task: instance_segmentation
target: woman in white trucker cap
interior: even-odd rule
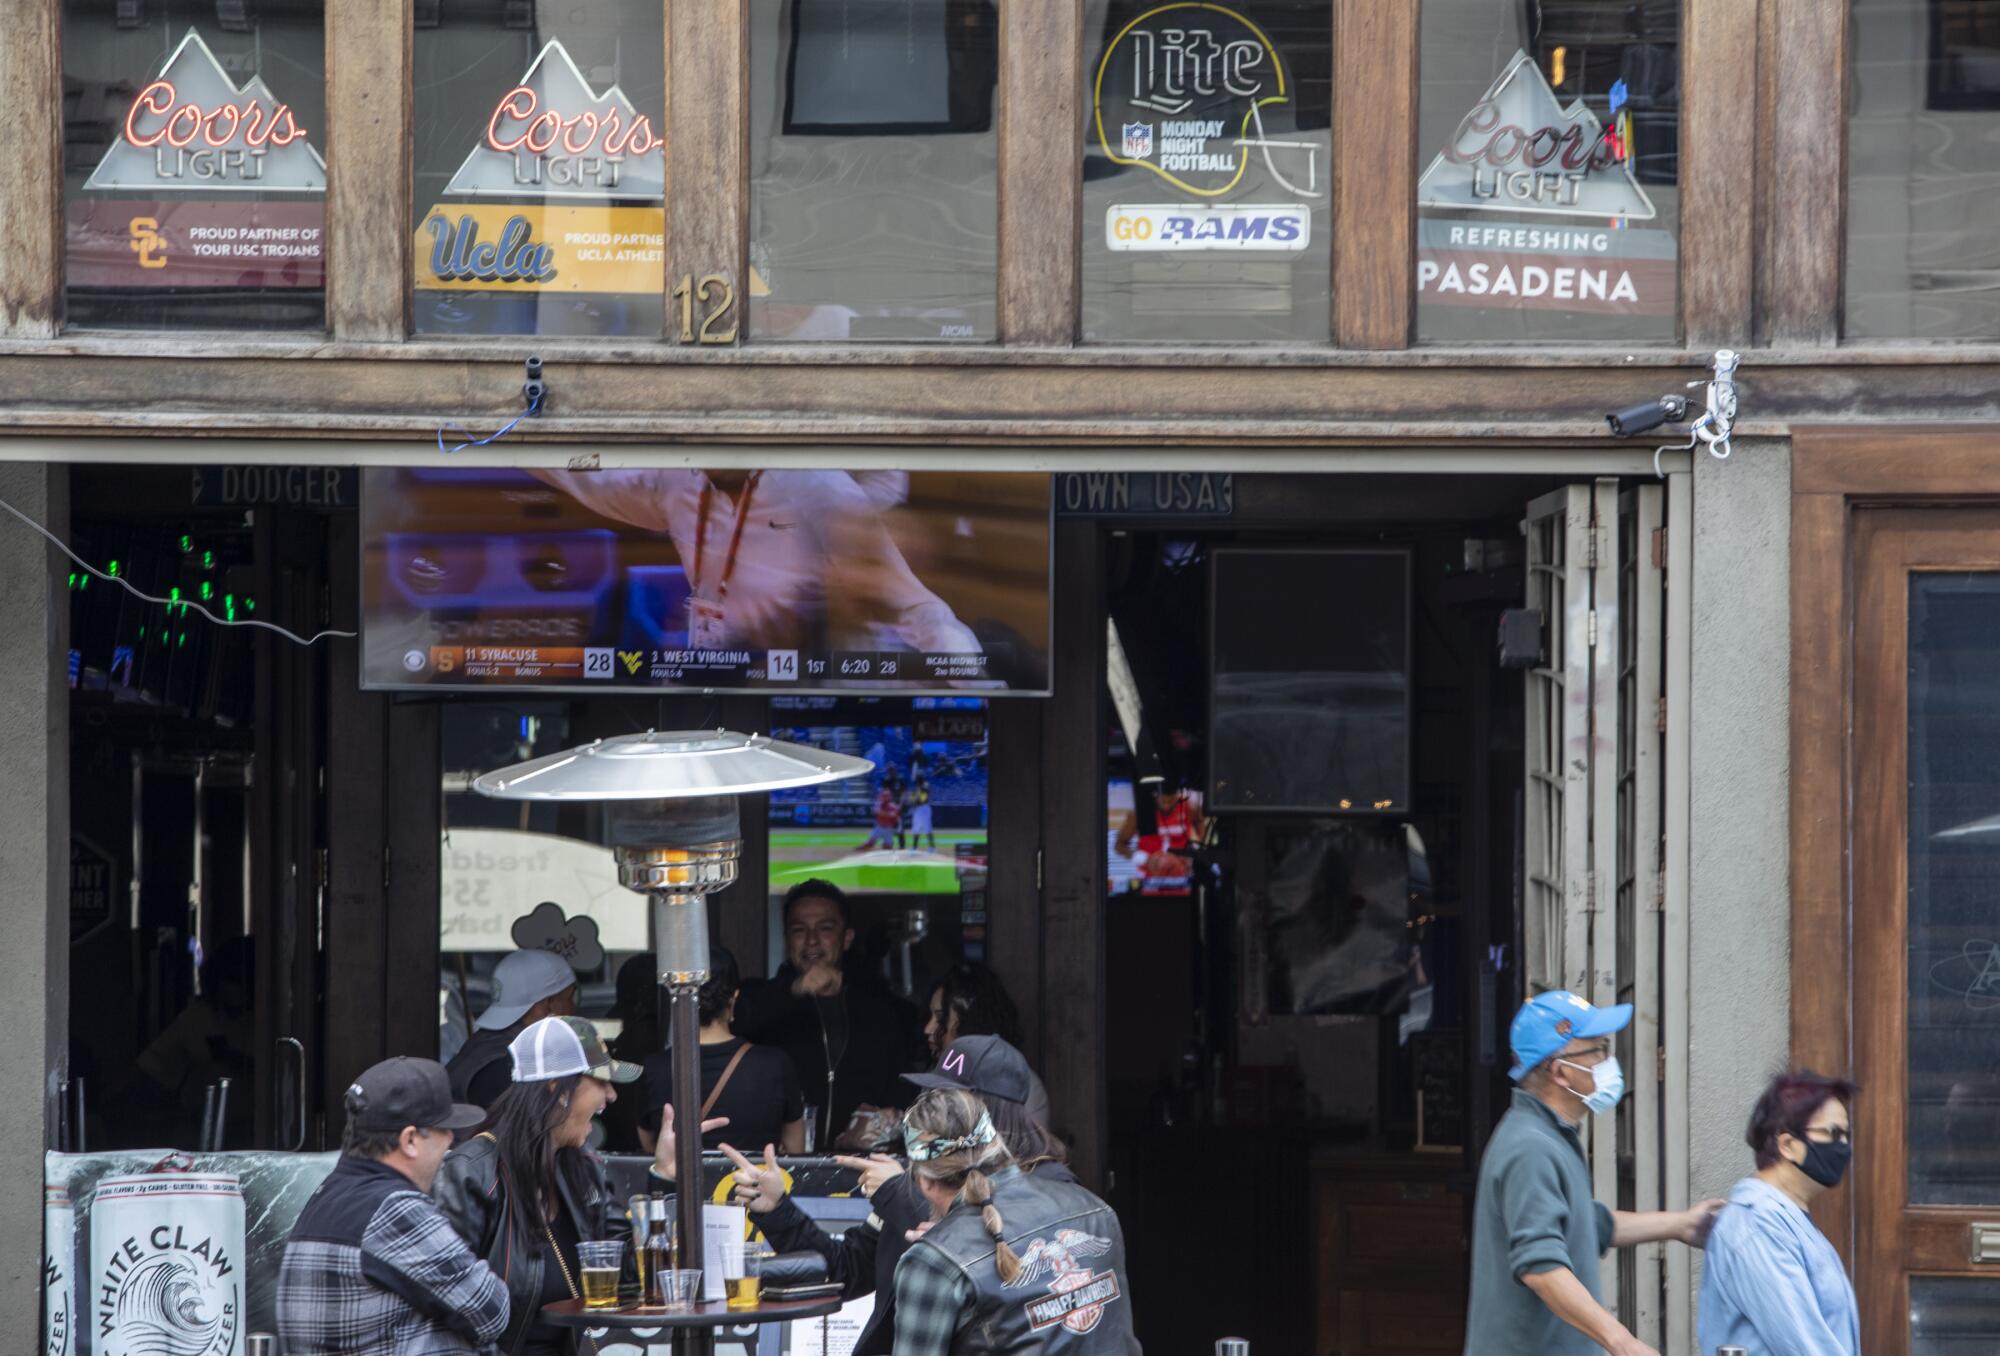
[[[623,1205],[610,1190],[601,1158],[586,1147],[594,1117],[619,1095],[615,1088],[638,1080],[640,1067],[611,1057],[593,1025],[580,1017],[547,1017],[524,1028],[511,1044],[512,1083],[493,1105],[479,1133],[447,1155],[434,1190],[437,1203],[469,1246],[501,1277],[509,1292],[512,1317],[499,1349],[513,1356],[569,1356],[574,1334],[542,1322],[539,1311],[549,1303],[580,1297],[576,1243],[625,1236]],[[661,1153],[672,1155],[672,1135],[661,1136]]]

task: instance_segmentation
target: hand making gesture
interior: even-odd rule
[[[675,1179],[677,1171],[676,1156],[675,1115],[673,1105],[669,1102],[663,1106],[661,1126],[655,1150],[654,1171],[662,1178],[670,1181]],[[729,1125],[729,1117],[718,1117],[702,1121],[701,1126],[702,1135]]]
[[[754,1214],[765,1214],[775,1209],[786,1194],[784,1177],[777,1164],[774,1145],[765,1145],[763,1166],[756,1165],[727,1143],[720,1145],[722,1152],[735,1164],[734,1183],[731,1199],[733,1203],[744,1207]]]
[[[864,1158],[836,1155],[834,1160],[839,1166],[855,1172],[860,1179],[859,1188],[863,1196],[870,1199],[886,1182],[906,1171],[901,1163],[889,1155],[876,1153]]]

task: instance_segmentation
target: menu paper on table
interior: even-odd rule
[[[704,1301],[724,1300],[726,1296],[725,1280],[744,1275],[743,1260],[747,1225],[745,1208],[739,1206],[703,1204],[703,1267],[702,1288]]]
[[[845,1302],[837,1313],[813,1318],[792,1320],[788,1325],[788,1350],[798,1356],[851,1356],[874,1309],[876,1298],[873,1294]]]

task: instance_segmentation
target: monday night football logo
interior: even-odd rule
[[[1114,205],[1106,215],[1106,245],[1113,250],[1303,250],[1310,241],[1310,200],[1318,198],[1319,142],[1273,134],[1293,121],[1294,93],[1276,47],[1260,27],[1234,10],[1202,0],[1182,0],[1144,11],[1121,29],[1106,47],[1093,83],[1095,130],[1101,152],[1115,164],[1145,170],[1183,197],[1173,205]],[[1207,204],[1254,188],[1281,200],[1269,203],[1232,202],[1227,208]]]
[[[159,75],[142,89],[131,104],[107,152],[82,187],[87,190],[133,191],[154,194],[236,192],[324,194],[326,165],[290,105],[277,98],[258,74],[238,88],[197,33],[191,29],[163,66]]]

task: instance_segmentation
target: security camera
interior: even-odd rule
[[[1669,422],[1681,422],[1686,416],[1688,402],[1684,395],[1670,394],[1605,415],[1606,421],[1613,435],[1619,437],[1633,437],[1649,432]]]

